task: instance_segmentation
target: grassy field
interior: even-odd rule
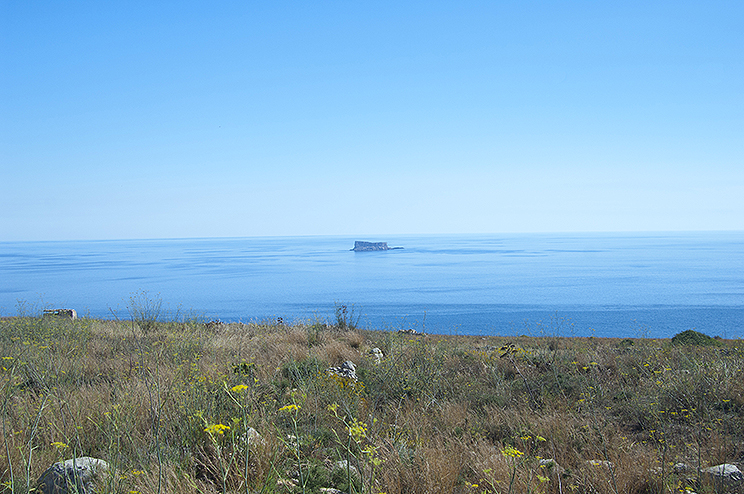
[[[4,492],[30,493],[41,473],[56,461],[83,456],[105,459],[112,466],[98,492],[137,493],[287,492],[318,493],[324,487],[359,493],[608,493],[717,492],[723,489],[698,472],[701,467],[741,461],[744,444],[743,342],[739,341],[688,341],[543,337],[493,337],[416,335],[354,329],[352,324],[213,324],[196,321],[162,322],[139,317],[134,321],[17,317],[0,321],[2,408],[0,479]],[[349,359],[356,364],[358,381],[329,373],[327,369]],[[370,349],[379,348],[385,356],[378,362]]]

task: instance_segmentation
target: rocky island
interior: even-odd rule
[[[377,242],[355,241],[354,248],[350,250],[357,252],[378,251],[383,251],[401,249],[404,247],[389,247],[386,242]]]

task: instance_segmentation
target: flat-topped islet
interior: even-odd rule
[[[401,249],[404,247],[389,247],[387,242],[377,242],[355,241],[354,248],[350,250],[357,252],[378,251],[383,251]]]

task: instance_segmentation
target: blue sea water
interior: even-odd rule
[[[435,333],[639,337],[668,337],[688,328],[728,338],[744,337],[744,232],[709,232],[701,233],[625,234],[425,235],[376,238],[344,237],[300,237],[98,241],[0,242],[0,316],[49,307],[72,307],[80,314],[104,318],[127,318],[130,295],[142,291],[162,299],[170,314],[193,314],[209,319],[252,321],[281,317],[285,320],[332,320],[336,304],[347,304],[361,326],[373,329],[415,329]],[[380,252],[351,252],[355,240],[383,241],[405,249]]]

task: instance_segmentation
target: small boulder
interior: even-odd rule
[[[242,436],[242,440],[249,446],[255,446],[264,445],[265,441],[258,431],[252,427],[249,427],[245,434]]]
[[[280,487],[284,487],[291,490],[297,488],[297,484],[298,483],[293,480],[280,478],[277,481],[277,486]]]
[[[341,460],[336,462],[333,466],[334,469],[338,469],[344,471],[349,471],[353,475],[360,475],[357,469],[354,465],[350,465],[347,460]]]
[[[96,483],[109,468],[108,463],[104,460],[88,457],[79,457],[54,464],[41,475],[37,483],[37,490],[43,494],[91,494],[95,492]]]
[[[730,464],[722,464],[704,469],[702,469],[702,472],[708,475],[714,482],[723,484],[729,486],[737,485],[741,484],[744,479],[744,476],[737,466]]]
[[[292,450],[296,450],[298,449],[300,444],[299,439],[296,435],[290,434],[289,434],[286,439],[285,444],[288,448]]]
[[[356,367],[354,363],[348,360],[338,367],[332,367],[328,368],[328,373],[337,375],[357,382],[357,376],[355,371]]]
[[[370,352],[374,359],[375,359],[375,363],[378,364],[383,360],[384,356],[383,352],[380,349],[376,347],[372,348]]]
[[[585,462],[587,465],[597,467],[605,467],[611,470],[614,466],[612,462],[604,460],[599,460],[595,459],[593,460],[589,460]]]

